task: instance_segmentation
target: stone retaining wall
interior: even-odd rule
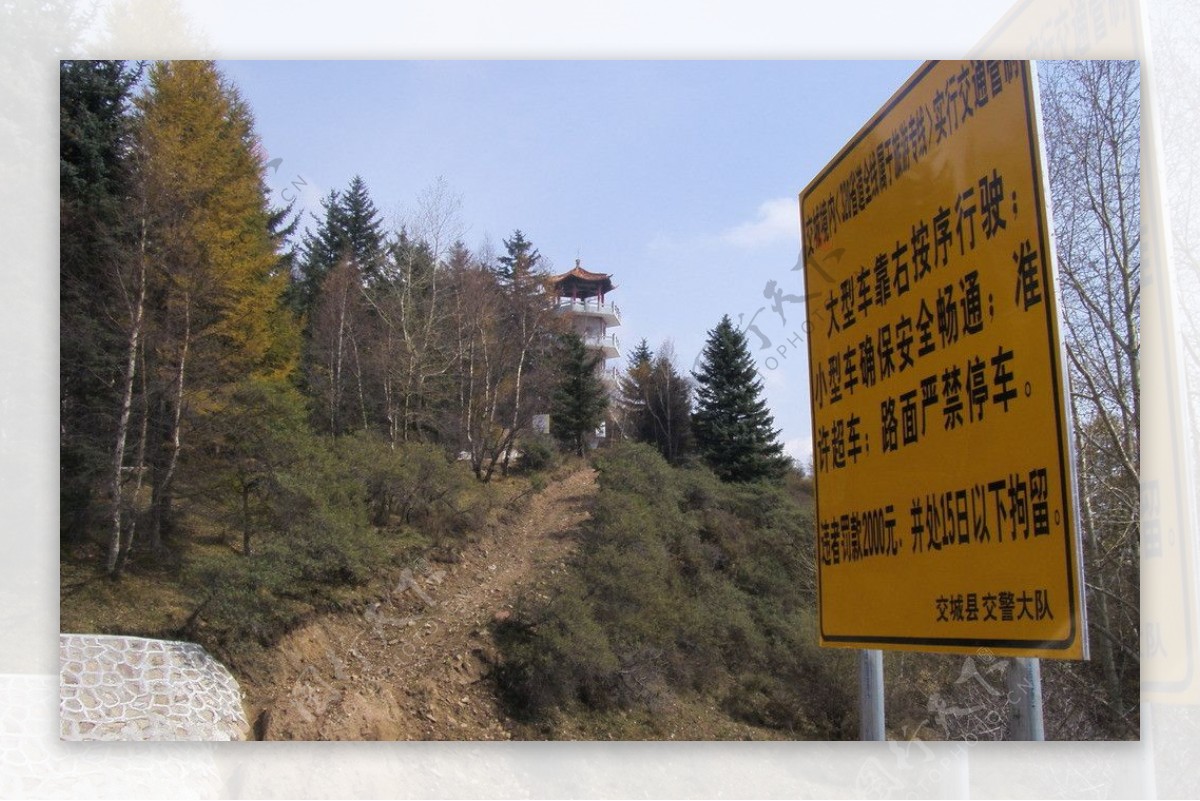
[[[112,635],[60,634],[60,738],[67,740],[246,740],[251,731],[243,707],[241,690],[231,673],[197,644]]]

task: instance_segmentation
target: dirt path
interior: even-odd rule
[[[561,570],[573,544],[569,533],[585,519],[596,488],[594,471],[585,468],[551,484],[538,494],[514,523],[469,544],[457,564],[422,563],[403,573],[394,590],[360,615],[323,616],[292,633],[277,647],[278,665],[272,686],[251,694],[252,715],[263,713],[255,727],[265,739],[344,740],[373,739],[496,740],[510,738],[507,720],[485,678],[497,656],[487,624],[507,615],[519,594]]]

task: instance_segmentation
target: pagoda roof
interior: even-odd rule
[[[574,290],[580,297],[588,297],[594,294],[611,292],[615,287],[611,280],[611,274],[591,272],[582,268],[577,259],[576,265],[569,271],[551,277],[550,280],[560,292]]]

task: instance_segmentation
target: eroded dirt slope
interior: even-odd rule
[[[487,624],[509,614],[517,596],[546,582],[562,569],[574,541],[570,534],[586,517],[596,488],[594,471],[585,468],[551,484],[533,499],[516,521],[468,545],[457,564],[421,563],[403,573],[392,591],[361,614],[324,615],[290,634],[278,647],[271,685],[254,688],[249,697],[258,735],[264,739],[341,740],[380,739],[434,739],[495,740],[511,738],[510,726],[485,678],[497,656]]]

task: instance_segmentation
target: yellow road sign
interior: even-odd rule
[[[835,646],[966,652],[988,647],[994,654],[1072,658],[1087,656],[1081,574],[1051,237],[1042,172],[1033,70],[1027,61],[926,62],[801,193],[816,484],[821,644]]]

